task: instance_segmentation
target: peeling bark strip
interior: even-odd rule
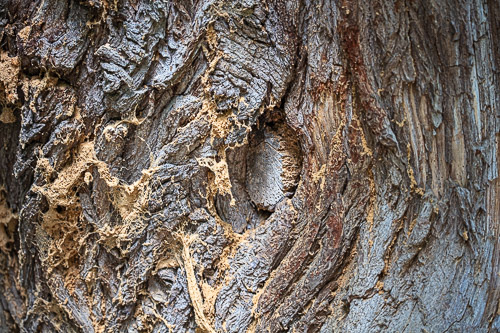
[[[500,330],[500,185],[498,174],[500,139],[500,48],[500,1],[285,1],[229,0],[171,1],[120,0],[110,1],[2,0],[0,12],[0,332],[496,332]]]

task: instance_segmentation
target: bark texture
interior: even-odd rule
[[[499,248],[500,184],[498,176],[499,141],[500,2],[493,0],[439,0],[393,1],[173,0],[0,0],[0,332],[495,332],[500,330]]]

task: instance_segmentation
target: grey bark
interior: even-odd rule
[[[498,177],[499,131],[500,2],[491,0],[344,1],[218,0],[180,1],[113,0],[0,0],[0,332],[495,332],[500,330],[499,250],[500,182]]]

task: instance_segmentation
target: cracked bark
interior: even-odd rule
[[[318,1],[244,0],[156,1],[134,0],[101,1],[1,0],[0,11],[0,331],[43,332],[451,332],[494,332],[500,330],[499,249],[500,183],[498,179],[499,120],[500,8],[498,1]]]

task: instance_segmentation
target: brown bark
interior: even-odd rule
[[[499,124],[500,6],[497,1],[271,1],[161,1],[127,0],[105,1],[1,0],[0,11],[0,331],[45,332],[379,332],[494,332],[500,330],[499,251],[500,184],[498,178]]]

